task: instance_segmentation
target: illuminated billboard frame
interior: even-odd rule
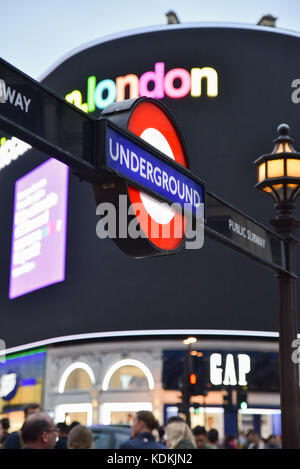
[[[15,182],[14,212],[12,236],[11,261],[9,294],[9,298],[12,299],[61,281],[65,280],[66,239],[67,219],[68,167],[54,159],[50,159]]]

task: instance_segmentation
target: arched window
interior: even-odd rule
[[[72,390],[86,390],[91,388],[95,383],[95,379],[94,374],[91,368],[86,364],[82,362],[76,362],[69,366],[64,372],[61,378],[59,385],[59,393]]]
[[[103,390],[137,390],[154,389],[154,382],[153,377],[148,367],[138,360],[130,359],[125,359],[116,363],[109,369],[104,378],[103,383]]]

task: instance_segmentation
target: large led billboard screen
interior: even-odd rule
[[[12,235],[12,245],[9,298],[12,299],[24,294],[57,282],[64,280],[65,272],[65,254],[66,236],[68,167],[54,159],[50,159],[15,182],[14,217]]]
[[[126,97],[133,97],[145,93],[160,99],[172,112],[185,140],[193,173],[206,183],[207,189],[264,224],[274,216],[272,199],[255,190],[256,172],[253,163],[259,156],[272,150],[277,126],[283,122],[289,124],[296,149],[300,148],[298,137],[300,109],[299,96],[300,64],[296,59],[300,45],[300,35],[273,28],[225,25],[183,24],[138,31],[94,42],[70,54],[45,73],[43,83],[94,117],[98,117],[107,104]],[[96,234],[97,216],[93,188],[70,172],[68,194],[68,208],[65,281],[56,281],[44,288],[28,288],[31,292],[9,299],[12,235],[15,185],[54,155],[46,155],[34,149],[26,149],[12,141],[10,153],[0,151],[0,308],[1,318],[0,337],[10,347],[45,339],[70,335],[104,333],[123,331],[186,330],[256,331],[272,333],[277,331],[276,280],[273,272],[206,237],[201,250],[183,250],[175,255],[142,260],[127,257],[110,239],[98,239]],[[300,265],[300,250],[296,256]]]

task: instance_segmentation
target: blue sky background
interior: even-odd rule
[[[0,41],[1,57],[36,79],[59,58],[74,48],[97,38],[128,30],[152,26],[166,25],[166,18],[165,13],[170,10],[174,10],[182,23],[197,22],[231,22],[256,24],[263,14],[270,14],[278,18],[277,26],[281,28],[300,31],[300,0],[194,0],[109,0],[52,0],[48,2],[44,0],[10,0],[3,2],[0,6]]]

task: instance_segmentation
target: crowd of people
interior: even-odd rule
[[[38,404],[33,403],[28,405],[24,408],[24,422],[22,427],[19,431],[9,432],[10,423],[8,418],[3,418],[0,422],[0,449],[93,449],[93,436],[91,430],[78,422],[72,422],[69,426],[64,422],[55,424],[53,418],[46,413],[42,412]]]
[[[161,427],[151,411],[138,411],[134,416],[131,427],[131,437],[121,445],[120,449],[152,449],[156,450],[171,449],[265,449],[280,449],[280,443],[275,435],[271,435],[267,440],[263,440],[257,431],[250,430],[246,433],[241,433],[237,439],[234,435],[226,435],[224,441],[220,441],[217,429],[212,428],[208,431],[202,426],[197,426],[191,429],[179,415],[169,418],[165,426]],[[43,412],[38,404],[29,404],[24,410],[24,422],[21,430],[9,433],[9,418],[3,418],[0,422],[0,449],[93,449],[93,434],[88,427],[77,422],[67,425],[64,421],[56,424],[51,416]]]

